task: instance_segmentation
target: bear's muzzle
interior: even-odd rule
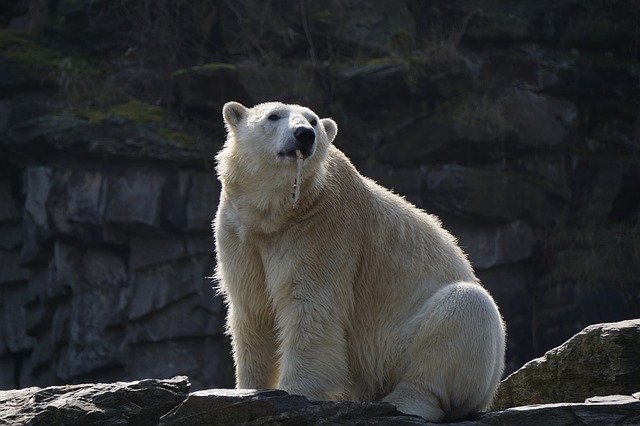
[[[311,156],[315,150],[315,132],[313,128],[301,126],[302,127],[297,127],[294,131],[295,142],[294,143],[294,150],[293,154],[295,157],[295,150],[299,150],[302,154],[304,158]]]

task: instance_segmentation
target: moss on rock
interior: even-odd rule
[[[57,67],[60,62],[64,57],[62,53],[39,44],[36,39],[25,31],[17,30],[0,30],[0,51],[2,55],[21,64],[33,67],[48,68]]]
[[[166,113],[161,107],[133,99],[125,103],[118,104],[113,106],[108,109],[108,113],[117,115],[132,121],[149,123],[154,122],[161,122],[166,121]]]
[[[116,115],[132,122],[149,123],[160,123],[166,121],[167,117],[165,112],[161,107],[134,99],[127,102],[113,105],[104,109],[80,108],[74,110],[74,113],[80,117],[88,120],[89,122],[96,123],[103,121],[108,115]]]
[[[166,127],[161,127],[163,128],[158,129],[158,134],[164,138],[172,142],[182,145],[192,145],[196,142],[193,136],[186,133],[174,130]]]

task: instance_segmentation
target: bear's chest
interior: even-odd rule
[[[313,256],[310,255],[310,248],[304,235],[299,235],[294,228],[276,235],[271,235],[256,240],[256,246],[263,268],[265,279],[265,286],[276,308],[280,299],[290,296],[295,286],[303,282],[308,281],[305,277],[323,267],[314,263]]]

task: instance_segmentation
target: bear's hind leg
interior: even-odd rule
[[[504,367],[505,332],[502,319],[492,298],[480,285],[461,282],[446,286],[434,294],[410,322],[410,328],[413,335],[406,352],[403,371],[395,388],[384,400],[393,404],[402,412],[420,416],[430,421],[457,420],[484,409],[491,401]]]
[[[392,392],[383,399],[383,401],[393,404],[400,412],[421,417],[430,422],[439,422],[444,419],[445,413],[441,407],[440,399],[436,394],[425,389],[421,389],[407,382],[400,382]]]

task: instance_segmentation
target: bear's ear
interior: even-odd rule
[[[229,128],[238,126],[245,116],[247,112],[247,108],[241,104],[237,102],[228,102],[224,104],[222,111],[223,113],[223,118],[225,122]]]
[[[335,121],[329,118],[325,118],[320,120],[320,121],[323,126],[328,138],[330,144],[331,143],[332,143],[336,136],[338,130],[337,125]]]

